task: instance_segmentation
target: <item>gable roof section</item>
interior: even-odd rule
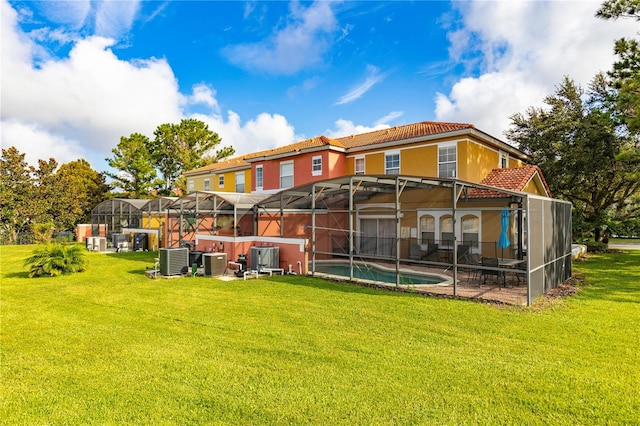
[[[523,192],[528,184],[533,180],[538,179],[546,192],[546,196],[551,197],[551,193],[549,188],[539,167],[532,165],[512,168],[504,168],[494,169],[482,180],[481,184],[514,191]],[[469,198],[504,198],[504,193],[487,189],[474,188],[469,194]]]
[[[247,162],[256,161],[274,157],[280,157],[294,154],[294,155],[302,151],[313,151],[326,148],[344,151],[345,146],[341,143],[325,136],[320,136],[295,143],[271,149],[248,154],[243,157]]]
[[[366,133],[358,134],[340,138],[336,140],[348,148],[354,148],[363,147],[385,143],[399,141],[403,141],[416,138],[447,133],[476,128],[471,124],[440,122],[430,122],[426,121],[384,129]]]
[[[207,173],[214,173],[220,171],[230,171],[234,169],[245,169],[250,167],[250,164],[244,160],[244,157],[236,157],[230,159],[211,164],[195,169],[188,171],[183,173],[183,175],[188,176]]]

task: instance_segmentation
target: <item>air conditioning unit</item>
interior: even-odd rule
[[[279,247],[271,246],[255,246],[250,248],[250,268],[254,270],[260,270],[264,268],[279,268]]]
[[[107,242],[105,237],[93,237],[93,251],[99,252],[103,252],[106,251]]]
[[[202,257],[204,265],[204,276],[219,276],[224,275],[227,265],[227,257],[226,253],[205,253]]]
[[[129,235],[122,233],[113,233],[112,236],[112,244],[114,248],[121,248],[125,246],[124,242],[125,243],[129,243]]]
[[[86,249],[89,251],[93,251],[93,241],[94,241],[92,236],[90,236],[85,238],[86,245]]]
[[[181,247],[179,248],[161,248],[159,251],[160,274],[164,276],[188,274],[189,268],[189,250],[185,247]]]

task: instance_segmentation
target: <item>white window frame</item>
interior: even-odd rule
[[[284,162],[280,162],[280,179],[279,181],[280,189],[284,189],[292,187],[295,185],[294,174],[294,162],[292,161],[282,161]],[[287,165],[291,165],[291,174],[283,175],[283,166],[289,166]],[[291,184],[288,186],[284,186],[283,183],[283,178],[288,178],[290,177],[291,179]]]
[[[258,165],[257,167],[256,165],[256,191],[263,191],[264,179],[263,165]]]
[[[206,178],[208,179],[204,179],[204,191],[210,191],[210,179]]]
[[[245,171],[235,172],[235,192],[242,193],[246,192],[245,191]],[[242,190],[239,190],[239,181],[242,181]]]
[[[318,176],[322,175],[322,155],[312,156],[312,176]]]
[[[458,175],[457,146],[457,142],[452,142],[454,143],[438,144],[438,177],[443,178],[456,178]],[[448,150],[452,148],[455,150],[455,158],[453,161],[449,160],[445,161],[441,161],[441,150],[447,149]],[[453,176],[447,175],[449,176],[443,176],[443,170],[441,170],[443,165],[449,165],[454,164]],[[448,151],[446,155],[449,155]]]
[[[509,154],[503,151],[499,151],[499,161],[498,168],[508,168],[509,166]]]
[[[400,174],[401,166],[400,154],[400,150],[395,150],[393,151],[385,151],[384,160],[385,174],[399,175]],[[392,156],[397,156],[397,167],[388,167],[387,159]],[[397,173],[390,173],[390,171],[395,170],[397,169]]]
[[[366,167],[366,163],[365,156],[361,155],[362,156],[356,156],[354,159],[354,174],[357,175],[364,175],[365,173]],[[361,171],[358,167],[358,161],[362,159],[362,168]]]
[[[218,184],[219,188],[224,188],[225,183],[224,174],[220,174],[218,177]]]
[[[187,189],[188,193],[191,193],[195,191],[195,185],[193,180],[188,180],[187,183]]]
[[[476,240],[470,245],[470,249],[479,249],[480,237],[480,217],[477,215],[472,213],[468,213],[461,216],[460,221],[460,227],[461,243],[465,245],[465,240],[464,238],[465,234],[476,235]],[[478,222],[474,232],[465,232],[465,223],[467,219],[472,219]]]
[[[460,209],[455,212],[454,233],[457,244],[463,244],[463,235],[462,218],[465,216],[474,216],[478,218],[478,237],[479,247],[471,247],[470,253],[474,253],[481,254],[482,222],[482,211],[474,209]],[[426,210],[417,210],[417,227],[421,233],[420,221],[423,216],[428,215],[434,217],[435,221],[435,238],[437,243],[442,244],[441,218],[444,216],[451,216],[452,212],[451,210],[430,209]],[[487,253],[486,256],[494,256],[494,253]]]

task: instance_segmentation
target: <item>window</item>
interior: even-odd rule
[[[313,157],[312,158],[312,174],[313,176],[317,176],[322,175],[322,156],[315,156]]]
[[[456,178],[456,146],[447,146],[445,147],[439,147],[438,153],[439,159],[439,172],[438,176],[442,178]]]
[[[245,175],[244,171],[240,171],[242,172],[236,172],[235,177],[236,183],[235,192],[242,193],[246,192],[245,191]]]
[[[210,179],[204,179],[204,190],[206,191],[210,191]]]
[[[479,238],[479,217],[472,215],[467,215],[462,217],[462,234],[463,244],[474,248],[478,248]]]
[[[385,174],[389,174],[396,175],[400,173],[400,155],[398,151],[394,153],[389,153],[385,154]]]
[[[517,246],[519,241],[522,241],[523,248],[526,252],[527,240],[527,216],[526,211],[521,211],[522,221],[522,236],[519,235],[518,225],[519,217],[518,213],[516,211],[512,216],[513,220],[511,220],[513,239],[512,245]],[[518,209],[518,204],[510,206],[513,209]]]
[[[500,151],[500,157],[499,168],[507,168],[508,166],[508,154],[502,151]]]
[[[219,177],[218,182],[219,188],[224,188],[224,176],[222,173]]]
[[[430,215],[425,215],[420,218],[420,228],[421,242],[422,244],[435,243],[435,218]]]
[[[354,174],[359,175],[365,174],[365,158],[363,157],[356,157],[354,161],[355,161]]]
[[[453,217],[450,215],[445,215],[440,218],[440,233],[441,245],[447,247],[453,247],[454,238]]]
[[[262,191],[263,189],[263,167],[264,166],[260,165],[256,167],[256,177],[255,175],[256,181],[256,191]]]
[[[189,179],[187,183],[188,191],[189,193],[194,192],[194,181],[190,180]]]
[[[280,188],[282,189],[292,187],[294,184],[294,166],[293,161],[284,162],[280,163]]]

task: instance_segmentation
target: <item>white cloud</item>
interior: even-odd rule
[[[273,148],[296,142],[304,138],[296,135],[293,126],[289,124],[283,115],[263,113],[243,124],[238,114],[230,110],[227,119],[219,115],[210,115],[196,114],[192,117],[208,124],[210,129],[218,133],[222,140],[220,147],[232,145],[236,151],[236,156]]]
[[[380,70],[376,67],[372,65],[367,65],[367,76],[364,81],[355,86],[337,100],[334,105],[340,105],[352,102],[360,98],[374,86],[385,78],[385,75],[380,73]]]
[[[338,119],[335,123],[336,129],[329,129],[325,130],[324,135],[331,138],[336,138],[374,131],[379,130],[385,129],[391,127],[387,124],[376,124],[372,127],[361,125],[355,125],[352,121],[343,119]]]
[[[201,104],[206,106],[212,109],[214,113],[219,114],[220,112],[219,105],[217,99],[215,98],[216,90],[203,83],[192,86],[192,94],[188,98],[188,104]]]
[[[64,135],[58,134],[53,134],[49,131],[41,129],[36,123],[29,123],[13,120],[2,120],[0,128],[0,137],[2,141],[2,148],[5,149],[11,146],[15,146],[18,151],[25,154],[25,159],[29,164],[36,165],[39,159],[47,160],[53,157],[60,165],[72,161],[82,158],[82,149],[78,141],[66,139]],[[12,143],[4,143],[10,141]]]
[[[374,125],[388,125],[388,123],[404,115],[404,111],[393,111],[391,112],[385,116],[375,121]]]
[[[139,0],[128,0],[124,1],[114,0],[102,0],[97,3],[97,7],[95,13],[95,34],[101,36],[111,38],[118,38],[125,34],[130,30],[134,20],[139,10],[140,4]]]
[[[152,59],[131,61],[117,59],[110,47],[114,41],[98,37],[92,37],[75,43],[66,59],[48,59],[35,66],[34,57],[39,48],[17,28],[16,13],[4,0],[0,6],[2,10],[2,32],[3,48],[1,54],[2,124],[10,123],[14,130],[10,132],[3,132],[2,146],[20,146],[30,153],[40,153],[43,146],[61,153],[72,152],[75,158],[82,156],[100,170],[105,169],[103,159],[109,155],[121,137],[136,132],[151,134],[158,124],[179,119],[182,115],[179,106],[182,100],[173,72],[165,60]],[[31,135],[38,135],[26,140],[18,139],[18,135],[29,135],[24,129],[32,129]],[[66,158],[60,157],[57,161],[65,162]]]
[[[46,1],[36,2],[32,4],[34,7],[38,7],[40,11],[46,15],[49,20],[58,24],[62,24],[67,25],[73,29],[77,29],[83,26],[91,10],[91,0],[77,0],[75,1]]]
[[[296,1],[292,3],[290,19],[291,23],[275,32],[267,39],[260,42],[240,44],[226,47],[222,50],[222,54],[232,63],[243,68],[254,71],[288,75],[294,74],[303,69],[317,66],[322,63],[323,55],[329,50],[334,34],[337,30],[337,24],[332,7],[332,2],[326,1],[316,1],[306,9],[299,6]]]
[[[34,53],[41,48],[17,28],[17,14],[6,1],[0,1],[2,22],[0,28],[3,45],[1,53],[1,139],[3,148],[14,146],[25,154],[28,161],[35,165],[38,159],[54,158],[61,164],[80,158],[86,158],[97,171],[108,169],[104,158],[109,157],[122,136],[137,132],[153,137],[153,132],[159,124],[168,122],[177,123],[191,106],[204,105],[212,111],[207,115],[199,114],[192,116],[205,122],[223,138],[223,146],[232,145],[241,154],[295,142],[301,139],[283,115],[263,113],[243,123],[238,114],[229,110],[227,120],[221,116],[215,89],[203,83],[193,86],[191,95],[180,94],[173,71],[166,60],[153,58],[127,61],[117,58],[111,47],[114,42],[110,39],[95,37],[77,41],[72,47],[68,57],[61,59],[48,59],[34,66]]]
[[[635,36],[638,29],[638,22],[624,21],[610,22],[596,19],[594,15],[601,1],[547,2],[506,1],[500,2],[457,2],[463,17],[463,28],[449,34],[451,59],[465,64],[472,76],[459,79],[448,94],[438,93],[436,100],[436,116],[438,120],[469,122],[500,139],[510,123],[509,116],[518,112],[524,112],[527,107],[542,104],[543,97],[551,93],[566,74],[585,87],[597,72],[609,70],[614,60],[613,45],[615,39],[624,36]]]

